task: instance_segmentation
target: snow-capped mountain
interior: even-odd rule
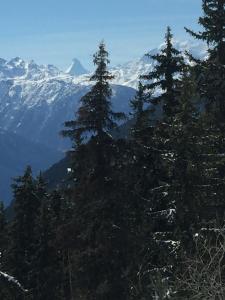
[[[78,59],[74,58],[71,65],[70,66],[66,72],[68,74],[72,76],[79,76],[84,74],[88,74],[90,72],[84,68],[84,67]]]
[[[23,136],[32,141],[44,144],[56,149],[64,149],[68,148],[68,144],[64,139],[60,137],[59,133],[63,128],[64,121],[74,118],[74,113],[78,107],[80,98],[90,89],[90,82],[84,85],[75,81],[77,77],[61,72],[56,68],[52,66],[39,66],[33,62],[27,63],[21,59],[17,58],[8,62],[2,60],[2,66],[0,80],[0,127],[6,130]],[[117,111],[129,112],[129,101],[134,95],[135,91],[131,88],[122,86],[114,85],[112,98],[114,109]]]
[[[145,75],[152,71],[155,65],[155,61],[149,57],[150,56],[159,53],[161,49],[166,45],[162,44],[157,48],[155,48],[146,53],[148,56],[144,55],[141,58],[127,62],[111,68],[110,71],[116,77],[113,81],[114,84],[131,87],[135,89],[138,87],[138,82],[141,75]],[[192,54],[195,58],[200,59],[204,59],[207,55],[207,47],[205,44],[187,41],[182,42],[174,41],[173,43],[175,48],[183,53],[188,63],[188,59],[184,52],[187,52]],[[84,85],[88,84],[89,74],[84,74],[75,78],[75,82]]]
[[[78,107],[80,98],[90,89],[91,83],[89,80],[91,73],[78,76],[79,72],[86,72],[79,61],[74,60],[70,70],[63,72],[51,65],[44,66],[36,64],[34,61],[26,62],[18,57],[8,61],[0,58],[0,128],[20,134],[33,141],[43,143],[59,149],[65,148],[65,141],[59,137],[59,133],[63,128],[63,123],[68,120],[74,117],[74,113]],[[128,62],[110,69],[115,77],[113,84],[113,96],[112,100],[115,111],[130,112],[129,101],[134,95],[140,75],[146,74],[153,69],[155,63],[150,57],[142,56],[140,59]],[[205,45],[186,42],[175,42],[175,47],[183,52],[188,51],[198,58],[205,58],[207,49]],[[159,48],[154,49],[149,52],[150,55],[156,54],[163,46],[162,44]]]
[[[114,83],[118,84],[132,87],[137,89],[139,78],[140,76],[147,74],[153,70],[155,63],[149,56],[144,55],[139,59],[132,61],[126,63],[115,67],[111,69],[112,72],[115,77]],[[200,59],[204,59],[207,55],[207,46],[203,44],[197,43],[192,43],[187,41],[185,42],[181,42],[175,41],[174,44],[175,48],[185,54],[186,51],[192,54],[195,58]],[[158,53],[166,45],[162,44],[157,48],[150,50],[148,53],[150,56]]]
[[[0,79],[13,79],[18,78],[26,80],[39,80],[44,79],[50,77],[57,76],[61,73],[55,66],[51,65],[43,66],[45,65],[39,65],[34,62],[35,61],[26,62],[22,59],[18,57],[17,57],[15,58],[14,58],[9,61],[3,60],[5,59],[0,59]]]
[[[11,190],[10,186],[13,177],[22,174],[27,164],[30,164],[35,172],[41,169],[44,170],[57,161],[64,155],[56,150],[68,150],[70,147],[70,141],[60,137],[59,133],[64,127],[64,122],[74,118],[74,114],[78,107],[80,98],[90,89],[90,83],[83,85],[75,82],[75,77],[60,71],[53,66],[41,66],[33,62],[26,62],[19,58],[8,61],[1,59],[0,62],[0,167],[0,199],[7,203],[11,200]],[[113,103],[115,110],[129,112],[129,100],[134,96],[135,90],[131,88],[115,85],[113,87]]]
[[[4,132],[1,142],[1,150],[6,142],[6,135],[13,136],[10,140],[22,140],[22,138],[32,143],[28,148],[33,149],[33,143],[39,144],[39,151],[34,150],[28,151],[31,155],[29,161],[32,163],[37,160],[37,153],[41,154],[44,163],[40,166],[43,168],[54,161],[47,154],[46,147],[60,150],[69,148],[71,143],[60,137],[59,132],[64,128],[63,124],[67,120],[73,119],[76,111],[79,105],[79,99],[91,88],[91,83],[89,80],[91,74],[87,72],[77,60],[73,61],[71,67],[65,73],[52,65],[45,66],[37,64],[33,61],[28,62],[18,57],[7,61],[0,58],[0,129]],[[128,113],[130,109],[129,102],[134,96],[140,75],[147,74],[154,66],[154,62],[150,57],[143,56],[139,59],[111,68],[111,71],[115,77],[113,84],[113,94],[112,101],[114,110]],[[199,44],[194,44],[187,42],[180,43],[176,42],[175,47],[182,51],[188,51],[198,58],[204,58],[207,54],[207,50],[206,46]],[[3,163],[8,160],[10,162],[10,158],[4,159],[4,153],[2,162],[0,162],[0,177],[7,173],[6,178],[10,183],[9,178],[15,175],[7,171]],[[21,170],[26,165],[22,155],[18,155],[13,167],[16,170]],[[24,141],[16,143],[18,148],[15,152],[24,153],[23,147]],[[163,46],[150,51],[149,54],[156,54]],[[19,135],[21,139],[15,138]],[[9,193],[9,186],[6,192]],[[2,193],[0,189],[0,198]]]

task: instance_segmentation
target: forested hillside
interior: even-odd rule
[[[202,30],[197,33],[185,27],[187,33],[208,45],[207,56],[202,60],[189,53],[183,54],[176,46],[171,28],[166,29],[164,44],[159,53],[147,54],[154,62],[154,68],[141,75],[136,95],[130,102],[132,121],[124,129],[122,134],[115,134],[122,121],[126,121],[126,113],[115,111],[111,101],[113,94],[111,86],[114,76],[109,70],[109,56],[105,43],[101,42],[93,58],[95,70],[90,77],[90,88],[80,99],[79,107],[74,119],[65,122],[61,135],[71,139],[72,149],[68,149],[67,158],[44,174],[34,177],[30,165],[20,177],[14,179],[12,187],[14,198],[14,218],[10,222],[6,220],[3,204],[0,208],[0,300],[102,300],[195,299],[214,300],[225,299],[225,109],[225,0],[202,0],[202,15],[198,20]]]

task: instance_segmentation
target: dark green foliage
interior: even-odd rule
[[[84,134],[90,133],[96,135],[101,138],[108,131],[116,127],[118,125],[114,121],[123,119],[125,114],[112,112],[110,98],[112,94],[111,88],[109,82],[114,77],[107,70],[107,66],[109,62],[108,53],[105,49],[104,43],[99,44],[99,50],[94,56],[93,62],[97,67],[95,72],[89,80],[95,82],[90,92],[88,92],[85,96],[81,98],[81,105],[77,113],[77,119],[74,121],[70,121],[65,123],[66,127],[72,128],[70,130],[66,130],[63,132],[65,136],[71,137],[73,141],[77,143],[80,139],[84,138]]]
[[[203,31],[196,33],[188,29],[185,29],[194,37],[207,42],[210,47],[208,51],[209,52],[209,56],[207,60],[199,63],[196,67],[199,77],[198,79],[199,83],[199,90],[205,102],[208,115],[213,123],[218,122],[224,125],[225,103],[224,95],[225,89],[225,29],[224,31],[225,23],[225,0],[204,0],[202,4],[204,16],[199,18],[199,24],[203,26]]]
[[[122,204],[123,198],[115,191],[119,189],[120,184],[114,173],[116,169],[116,165],[115,157],[117,153],[118,146],[108,132],[117,126],[115,121],[125,117],[120,113],[114,113],[111,109],[111,101],[110,103],[111,91],[109,81],[113,78],[107,70],[108,58],[108,54],[105,49],[105,45],[102,42],[99,47],[99,51],[94,56],[94,63],[97,67],[95,72],[91,79],[95,83],[90,92],[81,99],[81,105],[75,121],[67,122],[66,126],[71,128],[71,130],[64,131],[64,135],[69,136],[75,143],[75,150],[71,153],[72,157],[72,175],[75,185],[73,196],[75,206],[73,221],[73,225],[76,230],[74,237],[74,244],[69,246],[73,248],[73,257],[67,251],[68,265],[73,264],[77,271],[76,276],[72,278],[74,289],[87,299],[125,299],[127,286],[125,283],[124,273],[126,269],[127,232],[126,215],[125,205]],[[84,143],[86,134],[92,135],[85,145]],[[74,291],[70,285],[70,289]]]
[[[185,72],[182,78],[180,89],[181,93],[179,99],[178,112],[173,121],[170,131],[171,141],[170,139],[172,153],[171,162],[171,186],[169,190],[170,197],[175,202],[176,214],[176,230],[179,237],[185,245],[187,247],[192,245],[187,243],[192,243],[192,237],[194,230],[196,230],[200,222],[200,213],[202,205],[202,201],[206,196],[203,192],[202,188],[205,184],[202,152],[203,152],[202,131],[199,121],[199,111],[197,111],[196,103],[198,103],[199,96],[198,96],[196,87],[195,78],[191,72]]]
[[[212,45],[213,49],[209,49],[210,56],[210,60],[216,60],[221,64],[225,64],[225,32],[224,28],[225,24],[225,0],[203,0],[202,7],[204,15],[199,18],[199,24],[204,27],[204,31],[201,31],[196,33],[191,30],[186,28],[186,31],[196,38],[207,42],[208,45]]]
[[[112,111],[110,80],[114,78],[107,69],[109,61],[104,43],[100,43],[98,51],[94,56],[95,72],[90,79],[93,83],[92,88],[81,100],[75,120],[66,122],[63,134],[72,140],[73,146],[66,159],[46,173],[50,178],[50,190],[60,181],[60,189],[49,192],[42,174],[34,180],[29,166],[23,176],[16,179],[13,186],[15,218],[9,225],[5,222],[3,209],[0,205],[0,244],[1,258],[0,267],[16,277],[29,291],[25,300],[96,300],[185,299],[194,293],[175,279],[188,278],[188,283],[199,278],[198,266],[204,267],[205,263],[216,248],[209,252],[203,247],[208,238],[219,248],[219,266],[224,270],[224,234],[218,240],[215,236],[219,226],[224,226],[225,196],[225,133],[224,10],[224,0],[203,0],[203,16],[198,20],[204,31],[196,33],[186,30],[196,38],[206,41],[210,46],[208,58],[203,62],[195,60],[191,67],[186,67],[181,53],[173,47],[173,38],[169,26],[166,35],[165,46],[158,54],[151,57],[156,63],[152,73],[142,76],[136,96],[131,102],[134,117],[128,123],[131,128],[125,139],[115,132],[125,115]],[[22,293],[16,295],[0,280],[1,287],[0,296],[7,300],[23,300]],[[203,281],[194,282],[196,291],[207,292],[212,275],[207,273],[207,287]],[[208,232],[200,249],[196,248],[195,241],[199,234]],[[196,273],[189,272],[185,258],[189,258]],[[193,260],[199,255],[202,260],[200,264]],[[223,289],[223,277],[219,283]],[[215,269],[210,263],[209,270]],[[188,277],[181,276],[185,271]],[[156,88],[162,93],[156,94]]]
[[[178,77],[182,71],[185,65],[184,60],[180,52],[173,47],[172,42],[173,35],[169,26],[165,37],[165,48],[162,49],[160,53],[150,57],[157,62],[154,70],[147,75],[143,75],[142,78],[151,81],[146,87],[150,90],[154,90],[155,88],[159,88],[163,91],[159,96],[155,96],[152,100],[152,104],[160,104],[163,106],[164,118],[168,118],[173,117],[177,110],[177,97],[178,93],[177,89],[177,85],[180,81]]]
[[[36,190],[38,195],[41,200],[41,203],[39,211],[35,228],[36,242],[36,248],[33,254],[34,271],[35,281],[35,288],[33,291],[33,297],[38,300],[60,299],[60,282],[61,276],[60,272],[62,272],[61,264],[60,260],[60,256],[57,250],[54,246],[53,242],[56,238],[57,222],[59,216],[57,215],[61,213],[61,208],[60,204],[61,198],[55,191],[53,194],[54,198],[54,202],[50,200],[51,198],[46,189],[46,184],[43,179],[42,175],[40,174],[36,181]]]
[[[26,288],[30,289],[34,287],[33,268],[34,270],[33,260],[33,256],[35,252],[37,243],[35,229],[39,207],[40,209],[41,200],[36,192],[35,182],[32,176],[32,172],[30,167],[27,168],[23,176],[19,177],[15,180],[13,185],[14,197],[15,202],[14,203],[15,215],[10,231],[11,242],[9,248],[8,260],[9,260],[10,269],[12,273]]]
[[[204,188],[200,191],[205,194],[205,199],[202,210],[203,218],[205,222],[216,223],[223,224],[224,214],[224,199],[225,177],[224,167],[225,125],[224,119],[225,113],[225,58],[225,44],[224,40],[225,36],[224,25],[225,27],[225,4],[224,0],[203,0],[203,11],[204,15],[199,19],[199,23],[203,26],[202,32],[196,33],[186,30],[197,38],[206,41],[210,47],[208,51],[210,56],[203,62],[199,62],[194,68],[197,75],[197,86],[202,102],[205,106],[205,112],[201,115],[202,133],[203,152],[202,156],[204,167],[204,177],[205,183]]]
[[[150,125],[150,120],[149,118],[151,113],[153,112],[152,109],[147,106],[148,104],[149,95],[146,92],[145,86],[140,82],[139,81],[139,85],[138,90],[136,96],[132,101],[131,99],[131,106],[133,110],[133,116],[135,120],[134,126],[133,126],[132,130],[132,134],[133,138],[140,141],[140,142],[144,142],[144,135],[146,135],[146,131]]]

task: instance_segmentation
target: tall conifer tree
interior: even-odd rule
[[[186,29],[190,34],[196,38],[206,42],[209,46],[207,59],[203,61],[198,61],[196,66],[194,67],[198,76],[198,88],[205,110],[201,120],[204,126],[204,130],[202,138],[204,142],[204,153],[205,179],[206,183],[205,186],[206,200],[204,206],[206,213],[205,219],[211,222],[217,222],[221,223],[224,218],[223,214],[224,208],[225,176],[224,159],[225,137],[225,49],[225,0],[202,0],[203,16],[199,18],[199,24],[203,27],[202,31],[196,33],[188,29]]]
[[[115,176],[116,156],[118,152],[118,148],[115,142],[110,135],[110,131],[118,126],[116,122],[124,118],[124,113],[115,113],[111,107],[111,98],[112,92],[109,81],[114,78],[107,69],[109,61],[107,52],[104,43],[101,43],[93,61],[96,66],[96,70],[89,80],[95,82],[90,91],[85,96],[81,98],[81,105],[78,111],[76,120],[68,122],[65,125],[71,129],[63,133],[76,142],[75,159],[79,161],[80,150],[82,146],[84,150],[82,161],[85,161],[85,167],[79,175],[79,183],[75,187],[74,193],[75,209],[74,221],[77,229],[77,233],[75,239],[77,245],[75,249],[74,267],[77,271],[74,279],[74,289],[85,295],[86,299],[126,299],[127,287],[124,280],[124,273],[126,268],[127,230],[125,206],[122,201],[121,195],[116,192],[120,190],[117,176]]]
[[[23,176],[16,178],[13,185],[14,199],[14,206],[15,214],[13,222],[10,229],[10,233],[11,241],[7,255],[8,263],[10,267],[10,273],[14,275],[21,283],[25,287],[31,291],[35,286],[36,283],[34,279],[34,254],[36,249],[37,241],[35,231],[36,224],[40,206],[40,200],[36,192],[36,188],[35,181],[32,176],[32,172],[31,167],[27,167]]]
[[[173,47],[173,36],[170,27],[168,27],[165,38],[165,46],[160,53],[152,56],[150,56],[156,63],[153,71],[148,74],[140,77],[147,80],[151,82],[146,85],[147,89],[153,90],[158,87],[162,92],[157,96],[153,97],[152,104],[161,104],[163,108],[163,118],[169,118],[173,117],[177,110],[177,85],[179,82],[179,75],[182,71],[184,66],[184,60],[181,54],[178,50]]]

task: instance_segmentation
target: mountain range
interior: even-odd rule
[[[32,61],[28,62],[18,57],[8,61],[0,58],[0,142],[0,178],[1,182],[0,187],[0,198],[7,202],[10,200],[9,184],[10,178],[18,174],[28,163],[35,167],[35,172],[41,169],[45,169],[62,157],[64,151],[70,147],[70,141],[62,138],[59,133],[63,128],[65,120],[74,119],[74,114],[79,106],[79,99],[90,89],[92,84],[89,80],[91,73],[87,71],[77,59],[74,59],[71,65],[65,72],[52,65],[39,65]],[[129,102],[135,95],[140,75],[146,74],[152,70],[154,66],[154,61],[149,57],[143,55],[140,59],[134,60],[111,68],[110,70],[115,77],[112,83],[113,94],[112,99],[112,103],[114,111],[122,111],[129,114],[130,110]],[[205,58],[207,49],[204,45],[187,42],[175,42],[175,46],[183,52],[188,51],[198,58]],[[149,51],[150,55],[156,54],[163,46],[161,44],[158,48]],[[8,140],[14,140],[14,148]]]

